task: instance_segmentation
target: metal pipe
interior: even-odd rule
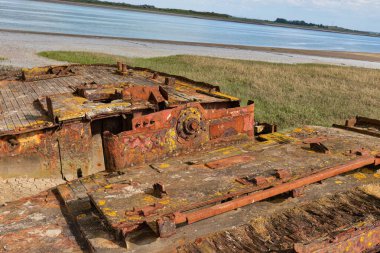
[[[287,183],[265,190],[227,202],[203,209],[195,211],[191,213],[185,214],[187,223],[191,224],[204,219],[224,213],[253,203],[259,201],[284,193],[288,192],[295,189],[314,183],[351,171],[361,168],[368,165],[373,165],[375,162],[375,157],[370,157],[362,157],[344,164],[333,167],[327,169],[309,176]]]

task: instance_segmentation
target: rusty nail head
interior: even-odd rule
[[[316,152],[327,154],[331,153],[330,152],[330,150],[323,144],[319,142],[315,143],[310,143],[310,149]]]
[[[285,169],[280,169],[276,171],[275,176],[279,179],[287,179],[291,177],[291,172],[290,174],[289,170]]]
[[[153,185],[153,189],[154,195],[160,198],[161,198],[167,195],[167,192],[163,184],[159,183],[156,183]]]
[[[258,186],[264,185],[268,183],[267,179],[265,177],[259,176],[255,176],[257,177],[252,178],[252,182],[256,184]]]
[[[357,121],[357,119],[355,118],[350,119],[346,120],[345,126],[348,127],[354,127],[356,125]]]
[[[165,80],[165,85],[167,85],[171,86],[175,84],[176,80],[175,78],[171,77],[166,77]]]
[[[176,225],[174,221],[174,219],[167,217],[162,217],[157,220],[157,226],[160,238],[166,238],[171,236],[175,234],[176,232]]]
[[[192,121],[194,122],[191,122],[190,126],[192,130],[196,131],[197,130],[199,129],[199,123],[196,121]]]

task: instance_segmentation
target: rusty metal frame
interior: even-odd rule
[[[373,132],[359,127],[362,125],[369,125],[377,128],[380,130],[380,124],[380,120],[357,116],[357,117],[346,120],[346,121],[345,125],[333,124],[333,127],[346,130],[355,132],[380,138],[380,132]]]
[[[347,163],[329,168],[322,171],[299,179],[294,181],[278,185],[271,188],[248,195],[247,196],[239,197],[230,201],[219,204],[209,207],[185,213],[181,212],[174,213],[171,217],[172,221],[176,224],[191,224],[214,216],[246,206],[287,192],[315,183],[345,173],[370,165],[374,165],[379,164],[380,155],[374,156],[366,156],[358,158]]]
[[[213,141],[236,135],[244,135],[252,138],[254,135],[254,103],[246,107],[241,107],[225,109],[204,109],[200,103],[189,103],[170,109],[164,110],[146,115],[137,116],[132,119],[132,130],[122,132],[117,135],[107,132],[103,135],[104,149],[107,163],[106,167],[108,171],[117,171],[130,166],[143,164],[148,162],[152,162],[160,158],[167,157],[184,150],[190,150],[198,148]]]

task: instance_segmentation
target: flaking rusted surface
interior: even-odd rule
[[[38,178],[49,177],[71,180],[79,176],[88,175],[107,169],[111,171],[127,166],[153,160],[176,151],[181,151],[181,146],[186,147],[199,146],[211,139],[236,134],[253,132],[253,110],[246,113],[242,108],[239,121],[229,112],[224,112],[224,120],[230,120],[229,127],[217,130],[219,134],[204,135],[200,131],[205,132],[205,118],[216,109],[222,110],[235,107],[239,110],[239,99],[223,94],[215,86],[141,68],[123,67],[119,70],[113,65],[70,65],[66,66],[53,66],[29,69],[23,69],[22,75],[10,75],[0,83],[0,176],[5,178],[27,176]],[[197,103],[199,110],[207,110],[203,118],[183,118],[181,109],[192,103]],[[173,115],[171,125],[167,126],[167,120],[164,116],[170,115],[171,109],[179,114]],[[160,135],[150,130],[153,123],[161,131],[161,139],[151,135]],[[131,155],[126,162],[121,159],[126,151],[131,154],[135,152],[136,156]],[[118,136],[103,142],[103,133]],[[141,147],[150,158],[144,159],[137,156],[141,154]],[[180,127],[176,120],[185,121],[186,125]],[[180,146],[177,142],[177,135],[183,139]],[[146,141],[134,150],[134,145],[139,146],[138,141]],[[233,126],[234,121],[239,124],[239,128]],[[125,136],[135,136],[130,141]],[[151,147],[156,141],[160,142],[155,147]],[[188,138],[196,140],[188,143]],[[131,150],[123,150],[126,145]],[[144,121],[149,116],[149,122]],[[136,132],[137,124],[140,129]],[[148,145],[146,151],[144,145]],[[24,165],[28,165],[27,171]]]
[[[272,200],[257,203],[186,226],[173,227],[168,218],[157,219],[161,214],[164,218],[168,214],[216,204],[233,196],[239,196],[239,192],[256,191],[265,186],[256,185],[250,179],[261,176],[271,185],[280,184],[284,181],[293,180],[329,167],[357,159],[359,155],[349,151],[364,148],[371,154],[376,154],[380,149],[378,138],[340,130],[315,127],[304,127],[285,134],[276,133],[259,137],[262,142],[253,142],[249,139],[232,137],[224,142],[203,147],[201,150],[149,164],[137,166],[110,173],[103,172],[57,187],[58,194],[62,199],[73,223],[77,224],[83,242],[87,242],[87,247],[98,253],[110,249],[116,252],[166,252],[170,251],[189,252],[241,252],[290,251],[306,247],[312,248],[315,242],[328,247],[343,245],[347,246],[351,241],[343,240],[332,245],[330,241],[346,231],[368,228],[363,235],[375,231],[380,215],[377,191],[380,178],[377,168],[369,167],[323,181],[306,187],[302,195],[294,198],[284,195]],[[324,143],[331,152],[327,154],[310,149],[307,139],[325,137]],[[223,163],[220,169],[209,168],[206,164],[215,161],[221,161],[229,157],[233,158],[230,164]],[[56,243],[46,239],[40,247]],[[366,239],[365,244],[372,243],[374,249],[376,241]],[[362,235],[358,232],[351,237],[360,239]],[[247,182],[243,184],[236,178],[244,178]],[[160,231],[165,238],[157,239]],[[237,159],[238,156],[253,159]],[[43,225],[51,226],[50,220]],[[10,225],[2,221],[7,229]],[[15,225],[20,223],[14,218]],[[20,244],[17,240],[14,245]]]
[[[0,82],[2,104],[0,119],[0,176],[15,177],[22,175],[49,176],[65,179],[70,181],[37,196],[19,200],[0,207],[0,252],[78,252],[85,250],[92,252],[313,252],[353,252],[376,251],[380,245],[379,172],[380,158],[379,121],[360,117],[349,120],[340,129],[317,127],[302,127],[283,133],[274,132],[275,126],[255,123],[253,102],[241,107],[238,99],[224,94],[215,86],[119,63],[115,66],[98,65],[88,66],[75,65],[24,69],[20,77],[10,76]]]
[[[30,198],[26,198],[10,203],[6,206],[0,207],[0,252],[83,252],[82,245],[78,243],[70,226],[62,213],[62,207],[54,194],[49,191]]]

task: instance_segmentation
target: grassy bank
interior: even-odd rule
[[[6,58],[0,56],[0,61],[6,60]]]
[[[276,123],[285,128],[308,124],[329,126],[333,123],[342,122],[345,118],[357,115],[361,115],[369,117],[380,118],[380,70],[376,70],[313,64],[300,64],[294,65],[269,63],[195,56],[176,56],[144,59],[140,58],[129,58],[95,53],[73,52],[43,52],[39,54],[56,60],[80,63],[114,63],[119,60],[126,62],[130,65],[145,67],[168,73],[185,76],[192,79],[219,85],[223,91],[242,98],[244,103],[249,99],[254,99],[256,103],[256,118],[260,121]]]

